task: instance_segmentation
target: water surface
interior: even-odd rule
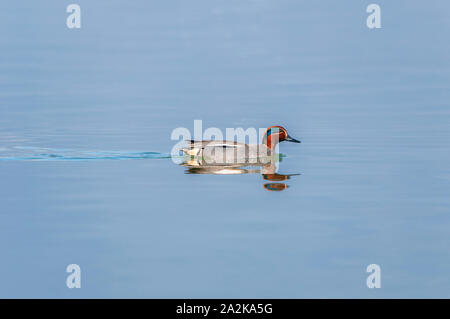
[[[158,1],[78,1],[82,9],[82,29],[70,30],[65,27],[65,2],[48,1],[5,1],[0,4],[0,269],[0,297],[266,297],[285,298],[312,297],[449,297],[450,237],[450,41],[450,6],[447,1],[378,1],[382,9],[382,29],[370,30],[365,26],[365,1]],[[264,127],[282,125],[303,144],[282,143],[279,174],[298,174],[283,182],[288,188],[269,192],[262,174],[191,174],[167,157],[175,143],[169,137],[175,127],[193,128],[194,119],[203,119],[203,127]],[[67,289],[65,267],[74,262],[82,268],[82,289]],[[378,263],[382,270],[382,288],[370,290],[366,285],[366,265]]]

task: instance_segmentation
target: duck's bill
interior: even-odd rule
[[[286,137],[288,138],[284,139],[289,142],[297,143],[301,143],[302,142],[289,136]]]

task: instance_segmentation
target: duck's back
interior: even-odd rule
[[[271,150],[262,144],[250,144],[250,145],[233,141],[198,141],[190,140],[186,142],[189,145],[181,150],[186,154],[192,156],[199,156],[218,164],[225,163],[245,163],[263,157],[271,156]]]

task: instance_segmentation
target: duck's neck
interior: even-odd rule
[[[275,136],[274,138],[275,135],[268,135],[270,136],[265,136],[263,140],[263,144],[265,144],[267,148],[271,149],[272,151],[275,147],[277,143],[278,144],[279,141],[278,140]]]

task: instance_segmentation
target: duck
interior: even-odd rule
[[[262,164],[266,164],[272,161],[275,153],[275,148],[278,143],[284,141],[296,143],[302,142],[290,136],[285,128],[281,126],[269,126],[263,135],[262,144],[246,144],[233,141],[219,140],[205,140],[199,141],[191,140],[187,140],[187,146],[182,148],[181,152],[186,155],[197,159],[201,159],[200,165],[219,165],[242,164],[252,164],[257,165]]]

